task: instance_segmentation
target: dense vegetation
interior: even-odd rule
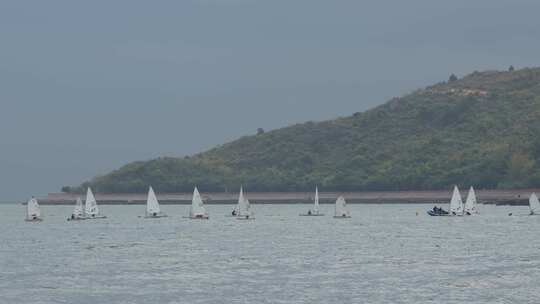
[[[461,79],[455,78],[392,100],[373,109],[347,117],[323,122],[309,122],[267,132],[260,130],[257,135],[247,136],[197,155],[181,158],[162,158],[129,164],[107,175],[98,177],[81,186],[91,185],[101,192],[144,192],[151,183],[159,192],[190,191],[195,184],[206,191],[236,190],[241,183],[251,191],[283,191],[312,190],[315,184],[325,190],[369,190],[446,189],[455,184],[485,188],[527,187],[540,185],[540,113],[540,68],[498,72],[475,72]],[[80,191],[78,187],[68,190]]]

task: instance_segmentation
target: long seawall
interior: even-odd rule
[[[416,203],[443,204],[449,202],[451,195],[451,190],[434,190],[430,191],[380,191],[358,192],[319,192],[320,203],[333,203],[339,195],[343,195],[349,203],[382,204]],[[540,193],[540,189],[520,189],[510,190],[488,189],[477,189],[476,194],[479,203],[492,204],[527,205],[530,193],[535,192]],[[250,201],[257,204],[266,203],[270,204],[289,203],[308,203],[313,201],[314,192],[247,192],[246,194]],[[100,204],[142,204],[146,202],[147,193],[94,193]],[[239,193],[229,192],[212,192],[208,193],[200,192],[206,204],[229,204],[236,203]],[[84,195],[69,193],[50,193],[45,197],[38,198],[40,204],[48,205],[67,204],[73,204],[78,196],[84,199]],[[191,204],[192,194],[193,193],[156,193],[161,204]],[[468,189],[463,189],[461,194],[465,201]]]

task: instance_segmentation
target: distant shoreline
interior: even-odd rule
[[[319,192],[320,204],[332,204],[339,195],[343,195],[349,204],[416,204],[420,203],[431,204],[444,204],[449,202],[451,195],[451,190],[433,190],[429,191],[377,191],[355,192]],[[540,193],[540,189],[477,189],[476,194],[479,203],[484,204],[509,205],[527,205],[529,196],[533,192]],[[247,192],[247,196],[253,204],[293,204],[312,203],[314,194],[310,192]],[[137,205],[146,203],[146,193],[125,193],[121,194],[95,193],[96,198],[101,205]],[[84,199],[84,195],[69,193],[49,193],[46,197],[38,198],[39,203],[43,205],[72,205],[79,196]],[[224,192],[203,193],[202,197],[206,204],[236,204],[238,197],[238,193]],[[157,193],[158,200],[164,205],[173,204],[186,205],[191,203],[192,193]],[[466,198],[466,189],[462,189],[462,198]]]

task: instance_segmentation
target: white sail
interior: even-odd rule
[[[146,215],[156,215],[160,214],[160,208],[159,203],[152,187],[149,187],[148,195],[147,198],[146,211]]]
[[[32,220],[39,219],[41,216],[41,214],[38,202],[37,201],[33,196],[28,202],[27,205],[27,210],[26,219],[28,220]]]
[[[83,217],[84,214],[82,201],[80,197],[78,197],[76,201],[76,203],[72,214],[73,216],[73,218],[78,218]]]
[[[241,187],[241,189],[238,202],[238,211],[237,215],[241,217],[250,217],[253,215],[252,212],[250,208],[250,204],[249,200],[245,197],[243,193],[243,189]]]
[[[88,217],[94,217],[98,215],[99,215],[99,209],[95,198],[90,187],[87,190],[85,205],[85,215]]]
[[[539,212],[540,212],[540,202],[536,194],[537,193],[532,193],[529,199],[529,203],[530,211],[531,214],[535,214]]]
[[[335,203],[335,217],[348,217],[350,216],[350,212],[348,211],[345,198],[343,196],[339,196]]]
[[[319,200],[318,187],[316,187],[315,197],[314,202],[314,206],[312,212],[314,214],[319,214]]]
[[[203,217],[207,216],[207,213],[204,207],[203,202],[203,201],[197,188],[198,187],[195,187],[192,200],[192,204],[190,210],[190,217]]]
[[[453,192],[453,193],[450,204],[450,213],[453,215],[462,215],[463,213],[464,208],[461,196],[459,190],[457,186],[455,186]]]
[[[233,210],[233,214],[237,216],[239,215],[240,206],[242,205],[244,200],[245,200],[243,192],[243,187],[241,187],[240,190],[238,201]]]
[[[468,193],[464,208],[465,213],[470,214],[476,214],[478,213],[476,207],[477,201],[475,193],[474,188],[471,186]]]

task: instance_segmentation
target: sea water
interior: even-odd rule
[[[157,219],[143,219],[144,206],[100,206],[107,219],[67,222],[72,206],[42,206],[43,223],[24,223],[24,205],[2,204],[0,208],[0,303],[328,303],[538,303],[540,298],[540,216],[508,216],[509,211],[515,214],[528,214],[527,207],[479,206],[480,215],[468,217],[429,217],[424,212],[430,205],[350,205],[352,219],[334,219],[332,205],[320,205],[325,217],[301,217],[297,214],[307,212],[309,205],[253,205],[257,218],[252,221],[240,221],[228,216],[233,206],[209,205],[210,220],[190,220],[181,217],[188,215],[189,206],[161,206],[170,217]]]

